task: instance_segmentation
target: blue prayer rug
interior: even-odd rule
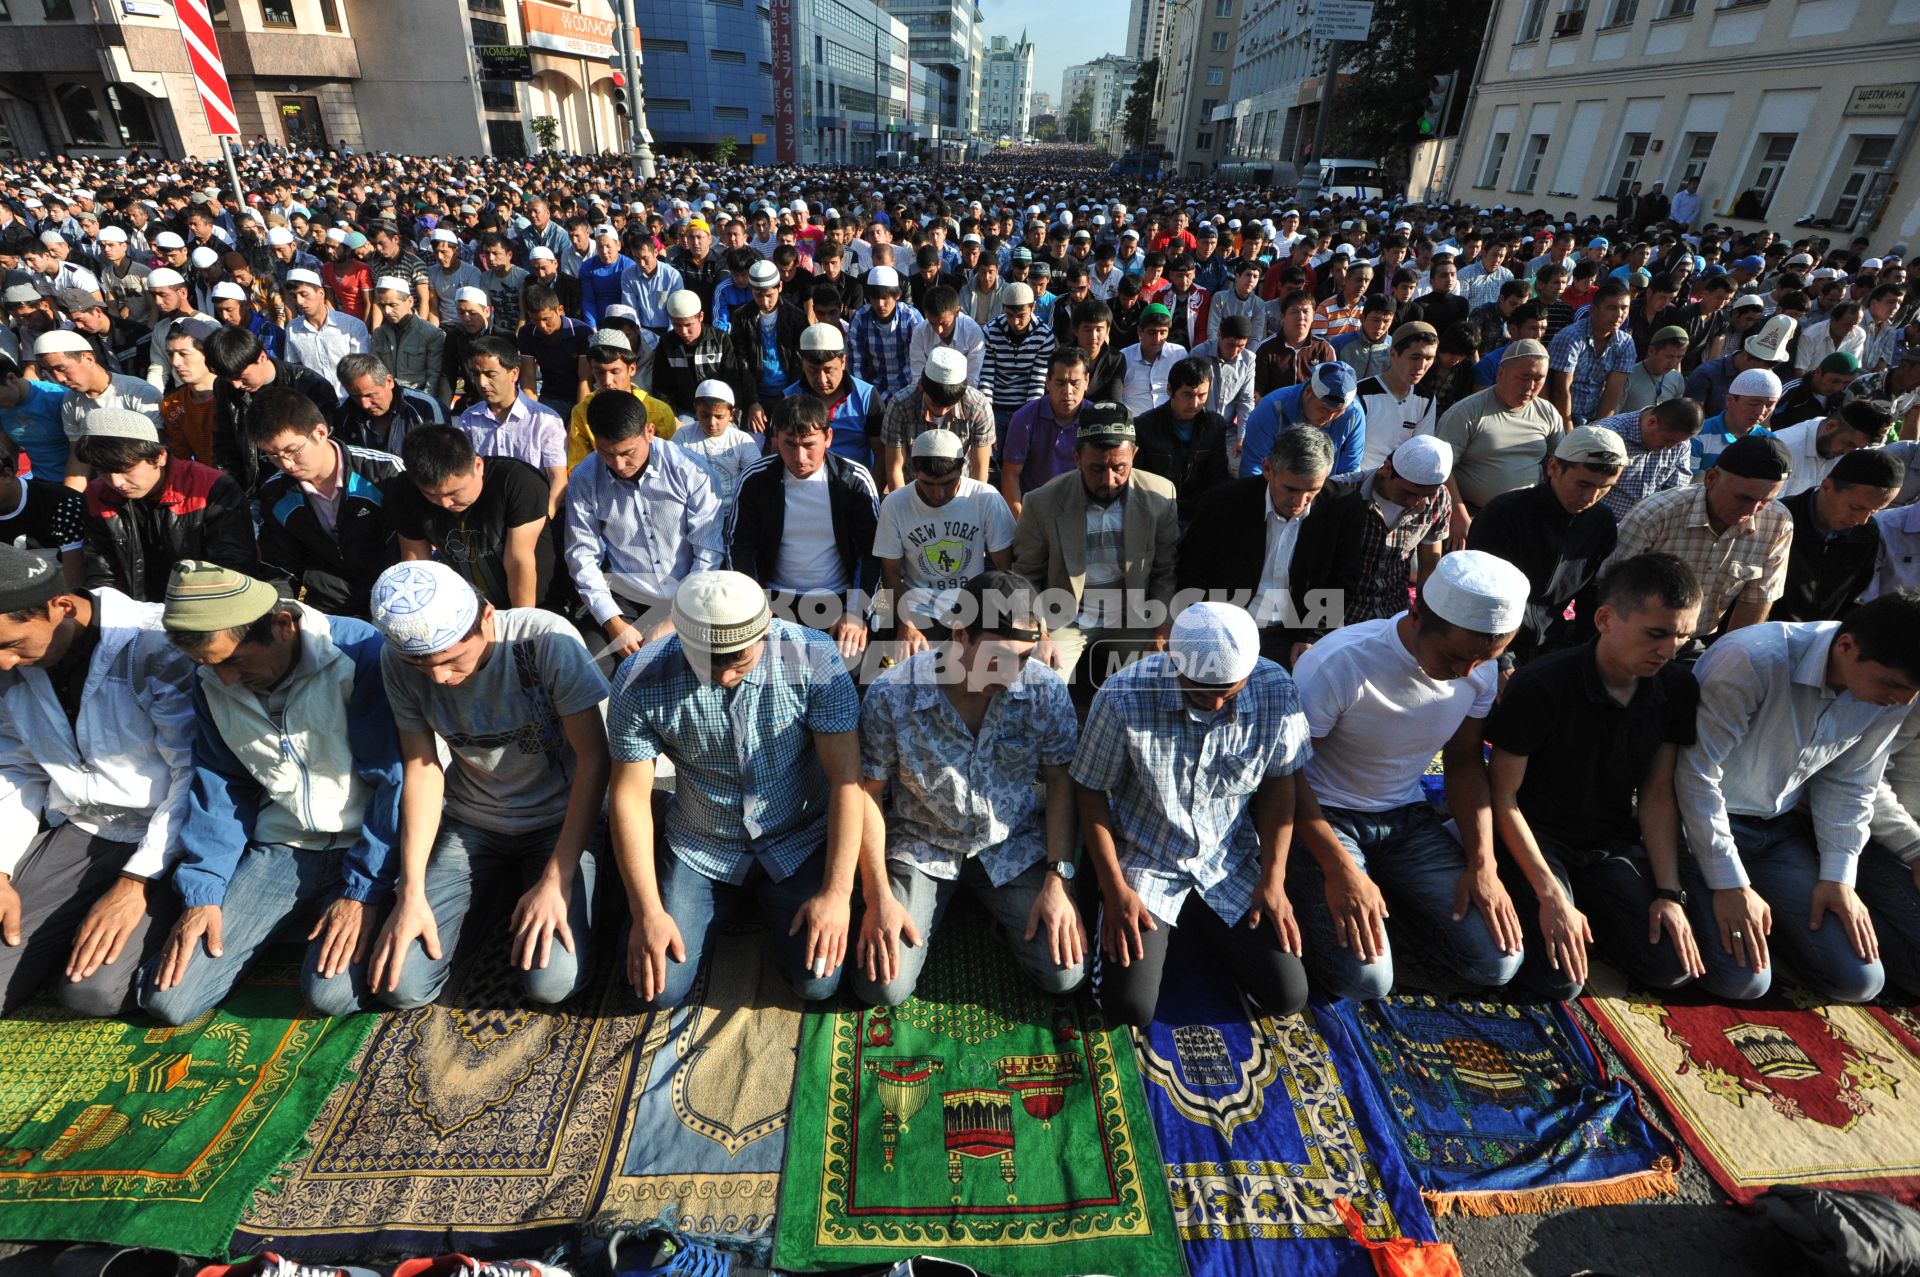
[[[1678,1149],[1648,1122],[1629,1086],[1608,1077],[1594,1049],[1563,1004],[1535,1005],[1424,995],[1395,995],[1377,1001],[1339,1004],[1334,1010],[1360,1047],[1366,1083],[1398,1121],[1408,1164],[1435,1213],[1503,1214],[1625,1202],[1674,1191]]]
[[[1371,1239],[1435,1237],[1430,1217],[1400,1154],[1393,1118],[1348,1083],[1365,1069],[1343,1025],[1320,1010],[1291,1017],[1269,1016],[1247,1001],[1236,988],[1176,946],[1166,968],[1158,1018],[1133,1040],[1171,1191],[1175,1220],[1193,1277],[1256,1277],[1266,1274],[1312,1277],[1369,1277],[1375,1270],[1367,1251],[1350,1239],[1333,1205],[1338,1198],[1352,1201]]]

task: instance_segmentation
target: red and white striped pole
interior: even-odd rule
[[[246,201],[229,138],[242,136],[230,86],[219,49],[214,23],[205,0],[176,0],[176,9],[186,49],[210,133],[219,139],[236,199],[243,211]]]

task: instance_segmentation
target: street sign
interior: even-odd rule
[[[238,137],[242,134],[206,0],[177,0],[176,8],[191,67],[210,131],[215,137]]]
[[[1313,18],[1312,33],[1315,39],[1333,41],[1354,41],[1363,42],[1369,39],[1374,7],[1370,0],[1316,0]]]
[[[525,82],[533,78],[530,49],[523,45],[488,45],[474,47],[483,78],[508,81]]]

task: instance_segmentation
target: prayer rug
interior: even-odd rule
[[[1421,994],[1336,1005],[1361,1048],[1369,1082],[1398,1118],[1409,1164],[1435,1213],[1502,1214],[1621,1203],[1675,1190],[1678,1151],[1645,1117],[1631,1088],[1608,1074],[1564,1004],[1532,1005]]]
[[[312,1014],[300,1001],[297,967],[261,966],[218,1009],[178,1028],[73,1016],[49,1002],[30,1003],[0,1023],[0,1236],[15,1240],[60,1240],[157,1247],[193,1256],[221,1255],[251,1195],[295,1151],[316,1114],[344,1076],[376,1017],[331,1018]]]
[[[1334,1205],[1340,1198],[1353,1202],[1367,1239],[1436,1239],[1431,1220],[1400,1153],[1394,1119],[1342,1079],[1360,1076],[1362,1066],[1340,1021],[1323,1010],[1285,1018],[1267,1015],[1177,947],[1169,956],[1158,1018],[1133,1039],[1171,1190],[1174,1214],[1193,1277],[1370,1277],[1376,1271],[1369,1252],[1352,1240]]]
[[[358,1079],[330,1102],[310,1133],[311,1149],[256,1198],[232,1243],[234,1254],[270,1249],[293,1258],[338,1262],[350,1257],[374,1259],[446,1249],[528,1253],[572,1236],[600,1198],[625,1138],[638,1041],[650,1017],[636,1012],[619,974],[607,969],[577,999],[558,1007],[531,1006],[520,1001],[505,944],[466,946],[447,989],[433,1005],[386,1016],[366,1049]]]
[[[715,947],[684,1008],[651,1021],[641,1047],[637,1076],[643,1079],[624,1156],[590,1226],[602,1238],[617,1229],[665,1225],[743,1255],[761,1266],[769,1261],[804,1005],[776,969],[763,931],[731,936]]]
[[[928,1253],[1005,1277],[1098,1272],[1121,1277],[1170,1277],[1185,1272],[1158,1150],[1128,1037],[1106,1031],[1090,998],[1051,999],[1033,988],[977,910],[957,904],[939,929],[916,996],[895,1008],[845,1009],[806,1017],[781,1199],[774,1265],[781,1270],[819,1271]]]
[[[1749,1003],[1716,1003],[1602,988],[1584,1001],[1602,1031],[1671,1116],[1682,1138],[1732,1200],[1749,1204],[1774,1183],[1865,1190],[1920,1203],[1920,1019],[1913,1010],[1818,1004],[1790,989]]]

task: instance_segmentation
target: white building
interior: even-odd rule
[[[1213,116],[1229,102],[1238,32],[1244,0],[1206,0],[1175,6],[1169,20],[1162,58],[1156,103],[1163,128],[1164,173],[1188,179],[1202,178],[1212,171],[1221,158],[1220,135]]]
[[[1017,44],[1002,36],[992,37],[985,54],[984,92],[980,126],[981,132],[991,138],[1005,136],[1017,139],[1025,135],[1030,116],[1034,47],[1023,32]]]
[[[1131,0],[1129,15],[1126,54],[1139,62],[1160,58],[1164,51],[1166,31],[1169,19],[1169,0]]]
[[[1126,101],[1143,65],[1136,59],[1121,54],[1108,54],[1089,62],[1070,66],[1064,71],[1059,111],[1062,122],[1083,93],[1090,95],[1090,141],[1118,154],[1128,149],[1129,139],[1116,134],[1123,130]]]
[[[1214,114],[1222,139],[1221,168],[1230,175],[1264,183],[1287,176],[1285,166],[1302,164],[1310,150],[1320,94],[1320,71],[1326,55],[1326,42],[1313,39],[1312,9],[1293,0],[1243,0],[1245,10],[1240,26],[1231,78],[1232,100]]]
[[[943,139],[965,139],[979,130],[984,67],[984,18],[974,0],[881,0],[882,5],[907,26],[910,60],[934,71],[941,81],[940,123]]]
[[[1803,223],[1844,232],[1868,232],[1885,192],[1894,191],[1870,233],[1878,245],[1920,234],[1920,150],[1911,145],[1920,98],[1920,0],[1590,0],[1495,0],[1479,77],[1446,184],[1455,199],[1604,213],[1631,182],[1664,182],[1669,193],[1696,177],[1703,206],[1700,219],[1747,228]]]

